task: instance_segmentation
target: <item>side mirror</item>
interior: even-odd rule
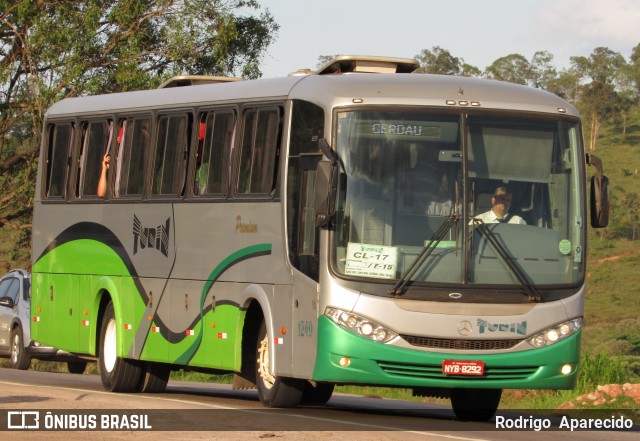
[[[596,169],[596,174],[591,178],[590,199],[590,210],[591,226],[594,228],[603,228],[608,225],[610,204],[609,201],[609,182],[607,177],[603,173],[602,161],[597,157],[591,154],[586,155],[587,165],[593,165]]]
[[[607,176],[600,176],[602,177],[594,176],[591,179],[590,199],[591,223],[592,228],[603,228],[608,225],[610,204],[609,203],[609,184]]]
[[[337,176],[338,172],[337,165],[326,161],[318,163],[315,181],[314,210],[315,214],[315,223],[316,227],[322,227],[327,225],[330,219],[335,213],[335,207],[337,183]]]
[[[3,297],[1,298],[0,299],[0,306],[6,307],[9,308],[13,308],[15,305],[13,299],[9,297]]]

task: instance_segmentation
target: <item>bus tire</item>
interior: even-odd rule
[[[451,404],[454,412],[457,418],[464,421],[487,421],[494,417],[498,407],[503,389],[452,389],[450,396]]]
[[[136,390],[140,378],[141,372],[139,365],[135,361],[122,358],[117,356],[117,327],[113,305],[110,301],[105,310],[102,322],[100,337],[99,369],[102,383],[105,390],[113,392],[130,392]]]
[[[137,387],[137,391],[143,393],[162,393],[166,388],[171,372],[169,366],[158,363],[151,363],[149,362],[144,364]]]
[[[68,363],[67,361],[67,368],[70,374],[83,374],[85,371],[87,367],[87,362],[85,361],[72,361],[74,362],[69,361]]]
[[[305,385],[305,381],[291,378],[276,376],[271,373],[269,367],[269,350],[270,344],[266,329],[265,321],[263,321],[259,331],[256,348],[256,384],[260,401],[265,407],[274,408],[280,408],[295,407],[300,403],[303,393]]]
[[[25,350],[22,330],[19,325],[14,327],[11,333],[11,345],[10,362],[12,368],[22,370],[28,370],[31,363],[31,359]]]
[[[315,387],[311,383],[307,382],[302,397],[301,401],[305,404],[321,405],[327,403],[331,397],[335,388],[335,384],[331,383],[317,383]]]

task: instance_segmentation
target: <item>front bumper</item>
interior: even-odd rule
[[[318,322],[318,352],[313,376],[313,380],[347,384],[412,387],[462,388],[573,389],[577,378],[581,332],[548,347],[517,352],[487,354],[482,352],[460,354],[400,348],[387,344],[377,343],[341,328],[323,315]],[[485,374],[479,377],[447,375],[442,373],[442,362],[449,359],[460,360],[482,360],[485,365]],[[570,374],[561,374],[561,367],[569,363],[572,367]],[[339,360],[348,356],[350,364],[346,367],[342,367]]]

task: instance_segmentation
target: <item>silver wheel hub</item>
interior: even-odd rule
[[[104,366],[107,372],[112,372],[115,366],[117,357],[116,355],[117,351],[116,346],[117,339],[116,330],[116,321],[112,318],[107,325],[103,343],[103,351],[102,353]]]
[[[266,335],[260,343],[258,350],[258,357],[257,361],[258,365],[258,372],[261,379],[264,385],[267,389],[271,389],[274,385],[276,379],[271,373],[269,369],[269,345],[268,336]]]

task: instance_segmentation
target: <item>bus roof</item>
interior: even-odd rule
[[[354,104],[371,105],[393,105],[451,107],[474,107],[490,109],[528,111],[550,114],[565,114],[578,117],[579,113],[571,104],[551,93],[535,88],[492,80],[441,75],[406,73],[379,74],[363,73],[351,73],[332,75],[313,74],[280,78],[216,83],[64,99],[50,107],[46,117],[68,117],[93,113],[123,113],[148,109],[167,108],[220,104],[226,102],[240,102],[291,99],[301,99],[313,102],[327,109]]]

